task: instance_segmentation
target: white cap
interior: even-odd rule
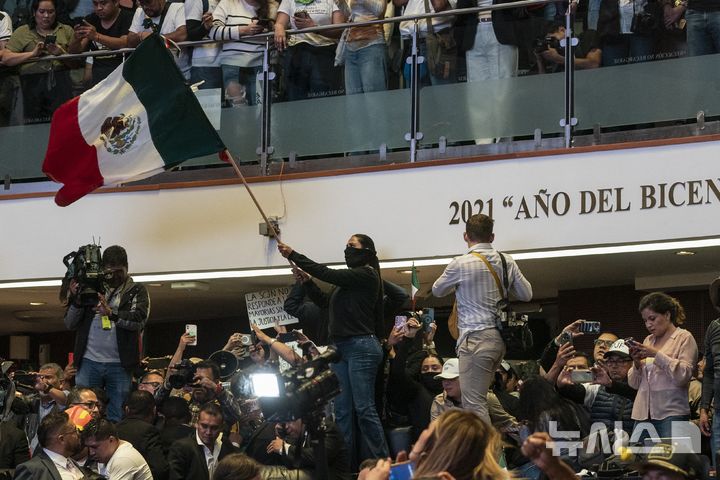
[[[620,355],[626,358],[630,358],[629,349],[626,344],[624,339],[617,339],[604,354],[604,358],[608,358],[611,355],[615,354]]]
[[[459,364],[457,358],[452,358],[447,360],[446,360],[443,366],[442,373],[433,377],[436,379],[446,379],[451,380],[459,377]]]

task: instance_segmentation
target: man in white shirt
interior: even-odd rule
[[[155,31],[174,43],[187,40],[187,33],[184,3],[176,3],[165,0],[138,0],[140,7],[136,9],[128,34],[128,47],[136,47],[143,40]],[[189,78],[190,63],[188,54],[182,50],[176,62],[185,76]]]
[[[467,253],[453,259],[433,285],[432,291],[437,298],[455,291],[459,333],[457,345],[462,403],[465,409],[473,410],[490,424],[487,404],[487,394],[495,373],[505,353],[505,345],[500,332],[500,312],[497,306],[499,300],[509,297],[522,301],[529,301],[532,297],[532,288],[510,256],[504,255],[507,267],[505,272],[501,255],[491,245],[495,237],[493,231],[494,221],[486,215],[477,214],[470,217],[463,237],[468,247]],[[509,292],[503,292],[505,273]]]
[[[130,443],[120,440],[117,435],[114,425],[105,419],[97,419],[89,423],[83,431],[83,440],[89,451],[90,457],[94,458],[99,464],[100,473],[109,480],[153,480],[152,473],[144,458]]]
[[[13,478],[19,480],[81,480],[85,474],[82,468],[75,463],[71,457],[81,449],[81,444],[78,432],[66,413],[54,411],[46,415],[41,422],[37,432],[38,439],[41,450],[27,462],[18,465]]]

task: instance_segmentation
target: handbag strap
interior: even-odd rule
[[[434,35],[434,28],[432,20],[430,17],[426,17],[427,31],[427,35]],[[426,13],[433,13],[430,10],[429,0],[424,0],[425,12]]]
[[[471,254],[479,258],[483,261],[493,277],[501,294],[502,298],[507,298],[505,291],[499,277],[497,273],[488,260],[485,256],[477,252],[471,252]],[[505,267],[505,262],[504,258],[500,253],[503,263],[503,267]]]

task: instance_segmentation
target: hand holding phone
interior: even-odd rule
[[[409,461],[391,465],[390,472],[389,480],[412,480],[414,472],[414,464]]]
[[[572,382],[577,384],[580,383],[588,383],[593,381],[593,373],[589,370],[584,370],[579,369],[571,371],[571,378]]]
[[[185,327],[185,333],[193,337],[195,337],[194,338],[193,342],[187,344],[190,346],[197,346],[197,325],[191,324],[186,324]]]
[[[407,333],[407,325],[408,317],[403,315],[400,315],[395,317],[395,329],[402,330],[403,334]]]

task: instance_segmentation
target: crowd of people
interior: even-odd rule
[[[378,20],[394,16],[441,12],[459,8],[486,6],[504,1],[430,0],[186,0],[6,0],[0,4],[0,124],[47,122],[55,108],[79,92],[100,82],[124,59],[111,51],[138,45],[148,35],[157,31],[171,43],[209,39],[223,42],[178,49],[177,64],[190,84],[222,89],[224,106],[256,105],[261,99],[257,76],[262,66],[265,39],[247,39],[262,33],[272,34],[272,67],[279,72],[272,96],[277,101],[371,92],[410,85],[411,36],[416,27],[419,34],[418,53],[428,59],[418,69],[423,86],[507,78],[523,74],[562,71],[565,60],[561,43],[565,34],[564,19],[567,3],[554,2],[539,6],[434,18],[426,21],[365,25],[287,36],[287,30]],[[716,30],[720,9],[713,0],[592,0],[570,7],[577,10],[579,42],[575,50],[575,67],[581,69],[720,52],[720,33]],[[89,51],[108,52],[88,59],[51,59],[59,55]]]
[[[415,310],[406,291],[382,278],[375,244],[368,235],[352,234],[344,248],[346,269],[332,269],[318,263],[278,240],[279,253],[294,263],[295,283],[285,302],[285,310],[300,321],[290,333],[284,326],[233,333],[219,352],[206,359],[189,357],[188,347],[197,343],[191,331],[181,335],[173,355],[141,359],[139,340],[149,316],[150,298],[145,287],[128,276],[129,259],[122,246],[107,247],[102,254],[105,292],[89,295],[80,279],[70,278],[61,296],[67,303],[65,325],[76,332],[72,360],[65,368],[50,362],[29,373],[16,371],[4,361],[0,383],[0,469],[19,479],[54,479],[164,480],[351,479],[427,478],[466,480],[513,478],[571,479],[583,469],[596,471],[612,461],[618,476],[638,471],[646,478],[702,479],[706,475],[720,441],[720,429],[712,417],[716,409],[719,319],[709,325],[702,356],[693,335],[682,327],[686,318],[682,305],[670,295],[655,291],[642,297],[637,310],[649,334],[643,339],[624,338],[622,333],[596,329],[582,318],[568,325],[544,347],[533,374],[505,359],[509,301],[529,301],[533,288],[511,257],[494,249],[493,219],[479,213],[468,220],[463,237],[468,251],[451,261],[431,289],[437,297],[454,293],[455,305],[448,325],[457,331],[456,358],[441,358],[434,344],[438,324],[432,317]],[[282,379],[281,400],[268,401],[254,380],[268,376]],[[583,335],[595,335],[593,352],[577,351],[574,340]],[[633,445],[652,445],[649,454],[627,459]],[[720,278],[710,286],[711,302],[719,309]],[[316,280],[332,285],[327,293]],[[601,438],[613,440],[610,450]],[[700,443],[700,432],[710,440]]]

